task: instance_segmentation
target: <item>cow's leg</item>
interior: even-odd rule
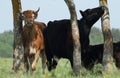
[[[33,73],[34,69],[33,71],[32,65],[34,60],[35,54],[31,54],[29,57],[30,67],[30,73]]]
[[[34,58],[32,65],[32,70],[35,71],[36,69],[36,65],[40,56],[40,50],[37,50],[37,51]]]
[[[45,48],[48,48],[46,49],[45,50],[46,55],[47,59],[47,67],[49,71],[51,71],[52,61],[53,54],[52,56],[51,51],[50,49],[49,49],[47,45],[46,46]]]
[[[27,47],[26,47],[24,51],[24,60],[23,58],[24,62],[24,72],[28,72],[29,68],[28,57],[28,53],[29,51]]]
[[[71,67],[73,70],[73,59],[69,59],[70,61]]]
[[[49,71],[53,70],[52,69],[52,58],[48,57],[47,58],[47,66]]]
[[[46,62],[47,58],[46,60],[46,55],[44,50],[42,53],[42,64],[43,74],[45,74]]]
[[[29,69],[29,65],[27,56],[24,54],[24,72],[28,72]]]
[[[58,63],[59,59],[58,57],[54,56],[53,55],[52,67],[52,69],[55,69]]]
[[[52,57],[50,56],[47,57],[47,62],[48,70],[50,71],[56,68],[57,64],[58,64],[59,58],[58,58],[55,56]]]

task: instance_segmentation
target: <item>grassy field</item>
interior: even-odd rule
[[[114,74],[104,75],[104,76],[97,73],[98,68],[96,68],[95,67],[94,72],[89,71],[85,71],[81,76],[77,77],[74,76],[70,73],[72,72],[69,61],[67,60],[63,60],[63,59],[59,61],[59,63],[56,69],[57,70],[51,71],[53,72],[48,72],[46,67],[46,74],[44,75],[42,75],[41,63],[40,59],[38,65],[37,63],[37,68],[36,72],[32,75],[28,73],[26,74],[21,73],[23,72],[15,73],[13,72],[12,67],[12,63],[13,65],[12,59],[0,58],[0,78],[120,78],[120,72],[115,72]]]

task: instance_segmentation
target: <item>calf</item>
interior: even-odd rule
[[[65,58],[69,59],[72,67],[73,67],[73,40],[72,36],[71,32],[72,33],[70,20],[65,19],[67,20],[62,20],[51,22],[53,21],[48,22],[48,24],[44,32],[45,44],[45,50],[48,62],[48,70],[50,70],[56,67],[57,63],[57,60],[59,60],[59,58]],[[80,11],[80,12],[82,16],[83,17],[79,20],[77,20],[78,24],[78,27],[80,31],[80,38],[82,53],[86,49],[89,44],[89,35],[92,25],[103,15],[104,11],[104,7],[96,7],[98,8],[88,9],[84,11]]]
[[[43,71],[44,73],[45,66],[44,66],[46,62],[46,58],[44,48],[44,41],[43,32],[46,27],[46,25],[44,23],[40,22],[36,22],[34,21],[37,17],[39,9],[37,11],[29,10],[25,11],[21,14],[23,14],[24,25],[25,24],[23,28],[23,32],[22,34],[23,38],[24,52],[24,59],[25,69],[26,67],[25,71],[28,71],[29,67],[28,59],[29,59],[30,65],[30,70],[33,71],[36,69],[36,65],[39,57],[41,53],[42,55],[42,61]]]
[[[103,53],[103,44],[100,44],[96,45],[90,45],[88,50],[85,50],[88,52],[83,53],[82,55],[82,59],[83,65],[86,67],[84,68],[91,69],[94,67],[94,64],[99,63],[103,64],[102,63]],[[120,42],[116,42],[118,43],[113,43],[113,57],[115,61],[116,66],[119,70],[120,68]]]

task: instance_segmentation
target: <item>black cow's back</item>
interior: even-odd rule
[[[47,51],[45,51],[53,54],[57,56],[57,57],[61,57],[66,58],[71,57],[68,55],[72,55],[69,53],[72,53],[73,49],[73,47],[72,43],[73,45],[72,41],[73,43],[72,39],[71,30],[70,21],[68,20],[63,20],[59,21],[49,22],[46,29],[45,30],[44,34],[45,38],[45,44],[47,48],[46,47]]]

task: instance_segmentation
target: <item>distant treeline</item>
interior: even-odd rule
[[[2,57],[7,58],[8,58],[12,57],[13,49],[13,32],[11,31],[5,31],[7,32],[0,33],[0,58],[4,58]],[[91,31],[90,35],[89,39],[90,37],[90,44],[94,45],[95,44],[99,44],[104,42],[102,32],[99,28],[93,27]],[[113,29],[115,28],[112,29],[113,41],[116,42],[120,41],[120,30],[118,29]]]
[[[89,39],[90,37],[90,44],[94,45],[97,44],[104,43],[104,38],[103,37],[102,30],[98,28],[94,27],[93,27],[90,34]],[[118,29],[112,28],[112,30],[113,42],[117,42],[120,41],[120,29]]]
[[[4,33],[0,33],[0,58],[3,57],[12,57],[13,49],[13,32],[11,31],[5,31]]]

